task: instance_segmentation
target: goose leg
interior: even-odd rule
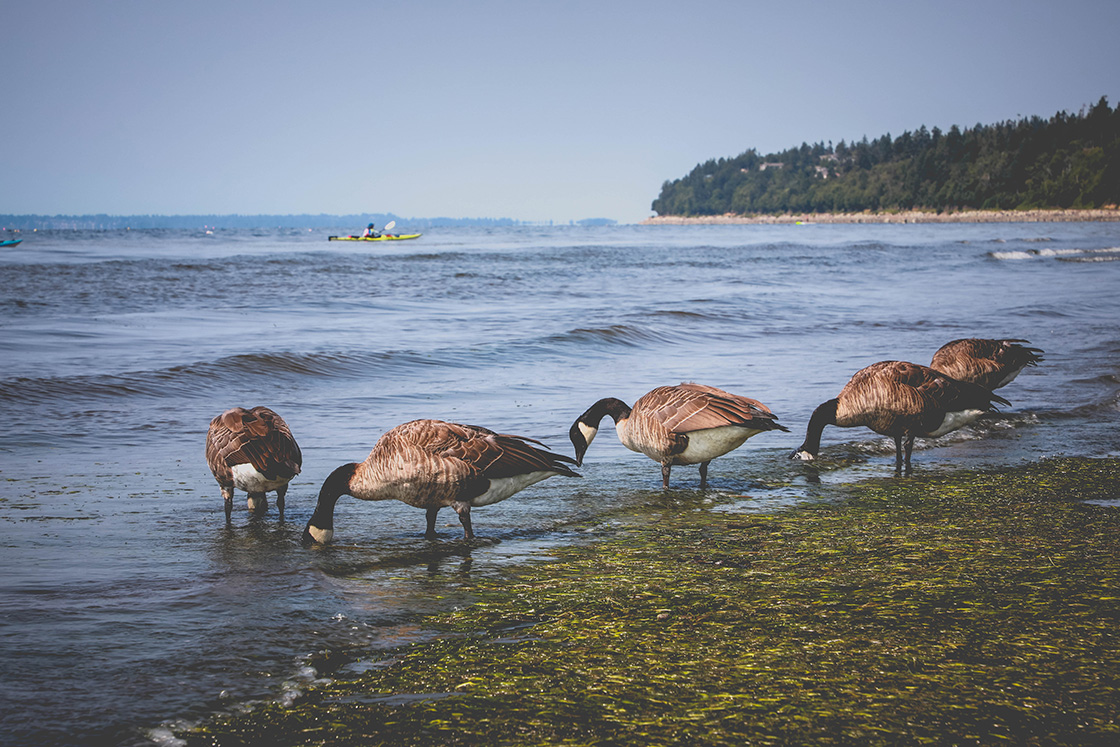
[[[279,515],[279,519],[281,522],[284,520],[285,498],[287,490],[287,486],[285,485],[277,489],[276,494],[276,503]]]
[[[469,540],[474,538],[470,513],[471,504],[465,503],[456,503],[452,506],[457,512],[465,533],[465,539]]]
[[[911,457],[912,449],[915,438],[913,435],[907,438],[905,446],[905,470],[907,475],[911,474],[912,470],[911,463]]]
[[[903,449],[902,436],[897,434],[894,438],[896,449],[896,456],[895,469],[896,473],[901,473],[903,465]]]
[[[430,539],[435,539],[437,536],[435,525],[439,507],[427,509],[427,527],[425,535],[425,538]]]
[[[699,467],[700,479],[700,489],[703,490],[707,488],[707,478],[708,468],[710,461],[701,463]]]
[[[221,493],[223,498],[227,524],[232,523],[231,514],[232,516],[233,500],[233,491],[232,487],[221,486]]]
[[[669,485],[671,466],[669,463],[663,463],[661,467],[663,482],[663,489],[668,489]]]

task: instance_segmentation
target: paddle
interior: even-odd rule
[[[380,232],[377,232],[381,235],[386,235],[388,231],[395,227],[396,224],[395,219],[386,224]],[[361,238],[363,237],[357,236],[351,236],[351,238]]]
[[[383,235],[387,235],[387,232],[394,228],[396,224],[395,220],[389,222],[385,225],[380,233]],[[358,239],[362,237],[358,236],[355,236],[351,235],[350,238],[353,239]],[[333,240],[338,237],[330,236],[327,240]]]

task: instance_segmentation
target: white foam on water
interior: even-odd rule
[[[176,721],[153,728],[147,731],[147,737],[158,747],[186,747],[187,741],[176,736],[174,731],[188,731],[197,725],[181,721]]]
[[[1059,257],[1058,259],[1065,262],[1086,263],[1107,262],[1120,261],[1120,255],[1115,256],[1100,256],[1078,257]]]
[[[1054,258],[1069,261],[1112,261],[1120,258],[1120,247],[1111,247],[1107,248],[1087,249],[1037,249],[988,252],[991,258],[999,260],[1026,260],[1042,258]]]

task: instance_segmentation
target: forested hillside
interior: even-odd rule
[[[651,208],[662,216],[689,216],[913,210],[1067,208],[1092,208],[1120,205],[1120,106],[1113,111],[1104,97],[1094,106],[1077,114],[1059,112],[1048,120],[1037,117],[961,129],[954,125],[947,132],[923,127],[894,138],[887,134],[868,142],[804,145],[764,156],[752,149],[732,159],[711,160],[696,167],[685,177],[665,183]]]

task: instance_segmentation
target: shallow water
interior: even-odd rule
[[[592,541],[633,520],[670,520],[677,510],[768,511],[828,496],[829,486],[860,477],[893,475],[893,445],[865,430],[826,429],[822,459],[811,467],[788,460],[815,405],[835,395],[855,370],[879,359],[925,362],[943,342],[964,336],[1021,337],[1046,350],[1046,361],[1001,391],[1012,408],[915,451],[915,469],[926,471],[1031,460],[1055,454],[1098,456],[1120,453],[1120,223],[1077,224],[856,225],[441,229],[410,243],[337,247],[319,230],[37,232],[0,256],[0,561],[6,571],[0,585],[0,744],[140,743],[165,737],[160,727],[258,699],[291,698],[306,683],[373,652],[426,636],[422,615],[470,602],[471,583],[570,542]],[[362,459],[382,432],[407,419],[437,417],[528,435],[570,455],[567,429],[578,414],[603,395],[632,401],[654,386],[688,380],[719,386],[766,402],[792,433],[763,433],[710,467],[711,491],[699,493],[696,468],[675,467],[672,492],[662,494],[658,465],[621,447],[606,421],[577,479],[554,478],[472,515],[481,541],[467,547],[453,513],[441,513],[439,542],[423,540],[424,513],[408,506],[340,500],[331,548],[305,549],[298,542],[323,478],[337,465]],[[239,493],[231,527],[202,455],[207,422],[228,406],[269,404],[287,419],[304,453],[304,472],[292,482],[285,520],[249,517]]]

